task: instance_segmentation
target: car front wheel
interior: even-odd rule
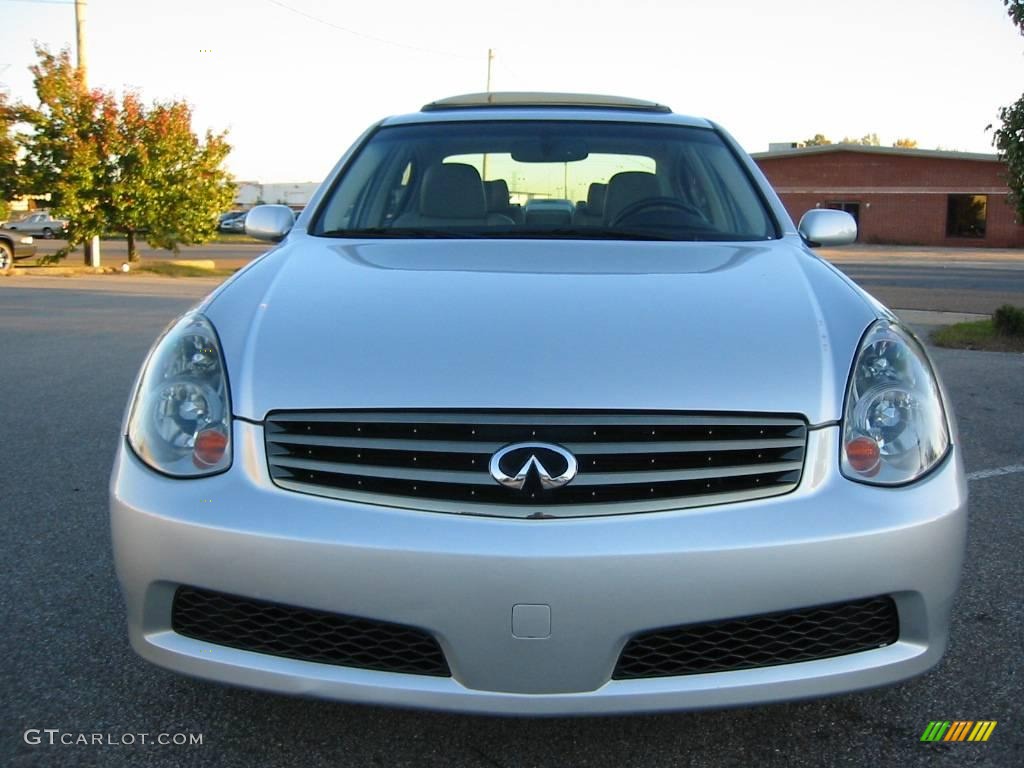
[[[42,236],[46,239],[52,239],[54,236],[53,231],[50,227],[45,227],[42,231]]]
[[[0,242],[0,273],[10,268],[13,264],[13,251],[9,245],[4,242]]]

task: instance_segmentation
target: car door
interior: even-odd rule
[[[40,233],[40,227],[39,222],[42,217],[41,214],[34,214],[18,223],[17,227],[18,231],[21,231],[31,235],[36,235]]]

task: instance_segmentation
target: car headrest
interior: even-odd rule
[[[509,191],[507,183],[504,179],[495,179],[497,180],[485,181],[484,184],[488,211],[503,211],[508,209],[510,204]]]
[[[587,204],[586,210],[589,215],[603,216],[605,205],[607,189],[608,185],[603,183],[591,183],[588,189]]]
[[[420,215],[435,218],[463,218],[484,219],[487,214],[484,190],[479,173],[472,165],[454,163],[445,163],[426,169],[420,193]]]
[[[610,223],[628,206],[640,200],[660,196],[660,189],[655,175],[648,172],[631,171],[618,173],[610,178],[606,194],[604,220]]]

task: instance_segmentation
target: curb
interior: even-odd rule
[[[991,315],[985,314],[954,312],[909,309],[893,309],[892,311],[902,320],[911,325],[934,326],[948,326],[963,322],[967,322],[990,319]]]

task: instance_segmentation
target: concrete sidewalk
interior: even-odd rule
[[[970,313],[933,311],[909,309],[894,309],[895,314],[904,322],[910,325],[934,327],[952,325],[958,323],[989,319],[990,315]]]
[[[0,277],[0,290],[40,289],[147,296],[170,296],[202,298],[227,278],[220,277],[189,277],[175,278],[152,275],[146,276],[116,273],[107,275],[81,274],[70,276],[17,275],[12,277]]]
[[[1004,265],[1020,264],[1024,269],[1024,249],[930,247],[854,244],[837,248],[820,248],[815,251],[822,257],[834,263],[882,261],[886,263],[912,263],[919,262],[968,264],[972,263],[997,262]]]

